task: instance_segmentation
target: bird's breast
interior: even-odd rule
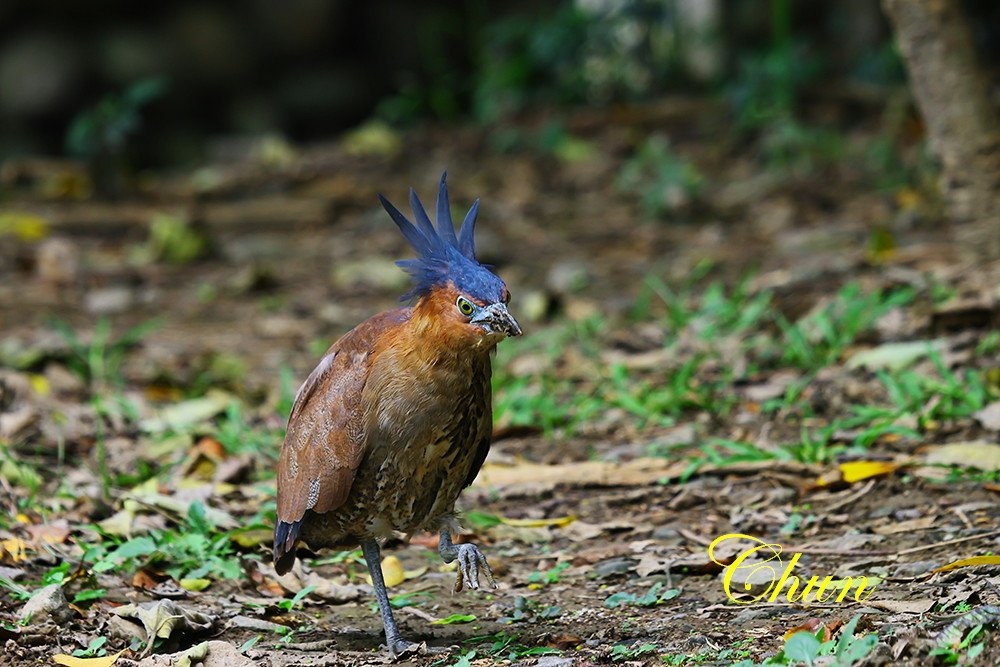
[[[386,525],[403,532],[432,525],[437,519],[451,512],[475,458],[478,447],[489,434],[492,422],[489,358],[484,363],[463,370],[431,365],[417,367],[391,366],[392,374],[370,382],[366,389],[377,389],[377,395],[370,396],[366,414],[367,452],[354,488],[369,488],[371,493],[361,492],[365,506],[379,508],[369,516],[369,531],[382,534]]]

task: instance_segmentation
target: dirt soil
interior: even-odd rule
[[[484,546],[500,589],[452,594],[453,571],[442,570],[431,535],[386,547],[410,575],[391,594],[413,593],[414,604],[396,610],[405,637],[436,647],[458,646],[450,655],[407,656],[400,664],[449,665],[729,664],[776,654],[793,627],[837,631],[859,613],[858,631],[879,634],[867,664],[944,664],[929,655],[946,626],[980,609],[988,640],[977,664],[1000,664],[995,625],[1000,567],[991,565],[935,571],[955,560],[998,552],[1000,517],[994,468],[969,460],[979,474],[924,475],[930,450],[945,443],[996,443],[1000,419],[968,416],[921,424],[918,436],[881,435],[865,450],[806,463],[787,457],[691,462],[711,439],[754,442],[767,451],[852,404],[882,404],[888,399],[874,373],[845,365],[851,354],[890,342],[939,339],[948,368],[997,369],[1000,352],[979,345],[1000,323],[1000,262],[989,250],[997,230],[943,225],[938,204],[918,190],[883,192],[849,167],[833,166],[803,175],[765,172],[749,148],[713,144],[725,120],[710,105],[697,122],[667,106],[638,113],[568,118],[569,129],[593,144],[601,158],[573,163],[534,153],[497,154],[482,130],[426,127],[399,137],[402,146],[392,155],[357,155],[340,144],[303,148],[275,162],[258,155],[171,178],[146,176],[140,194],[118,201],[50,195],[53,179],[72,191],[79,173],[59,164],[7,167],[5,211],[45,221],[40,238],[0,236],[0,453],[41,475],[36,496],[9,467],[0,476],[0,500],[7,516],[0,530],[0,575],[15,585],[0,587],[0,665],[45,664],[102,636],[117,665],[159,665],[208,639],[243,651],[211,644],[204,665],[353,665],[386,664],[379,622],[356,554],[319,554],[279,580],[269,566],[265,535],[238,545],[242,577],[203,573],[209,587],[190,591],[154,566],[89,573],[84,551],[101,538],[91,526],[131,507],[141,520],[129,534],[185,524],[176,508],[128,505],[136,487],[187,502],[199,499],[245,524],[272,503],[270,472],[280,440],[282,369],[301,382],[327,344],[359,321],[395,304],[406,282],[390,262],[410,253],[374,200],[376,189],[401,204],[410,185],[428,200],[447,166],[454,212],[481,195],[478,248],[512,288],[512,310],[533,304],[521,323],[530,335],[602,317],[597,364],[617,360],[640,372],[676,368],[662,350],[660,320],[629,317],[649,275],[676,286],[711,262],[699,291],[712,279],[731,285],[752,270],[752,289],[774,291],[774,306],[792,322],[854,281],[867,289],[913,288],[920,296],[887,314],[828,366],[809,378],[803,397],[811,411],[761,409],[804,373],[760,364],[735,372],[725,412],[693,408],[668,421],[642,420],[618,406],[605,410],[578,428],[548,430],[500,421],[490,462],[461,500],[469,539]],[[868,577],[877,583],[865,601],[752,602],[760,588],[726,597],[721,566],[710,561],[706,548],[716,537],[738,532],[783,546],[782,559],[799,552],[798,576]],[[707,175],[708,188],[669,221],[646,220],[637,202],[612,185],[635,140],[655,129],[669,133],[676,149]],[[95,410],[91,386],[74,374],[71,345],[51,328],[54,317],[90,341],[106,316],[117,334],[157,316],[161,323],[124,354],[119,371],[141,416]],[[192,427],[180,448],[166,457],[135,424],[214,390],[240,399],[260,452],[220,452],[212,427]],[[112,611],[124,604],[168,599],[211,618],[210,628],[169,631],[147,658]],[[64,589],[103,588],[104,595],[19,624],[19,585],[36,591],[46,573],[63,562],[72,563]],[[184,220],[207,245],[195,261],[175,262],[149,238],[157,216]],[[568,376],[586,355],[569,350],[554,357],[525,353],[522,364]],[[852,459],[885,463],[884,471],[852,481],[837,464]],[[102,460],[115,477],[107,500],[99,487]],[[891,249],[872,254],[873,231],[892,238]],[[320,586],[288,608],[279,604],[307,585]],[[454,614],[475,615],[472,621],[433,624]],[[848,140],[861,145],[873,138],[860,128]],[[730,562],[739,551],[729,545],[719,551]]]

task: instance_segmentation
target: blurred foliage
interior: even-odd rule
[[[192,262],[205,256],[210,246],[209,240],[203,232],[185,218],[166,213],[157,213],[150,221],[148,242],[135,253],[139,262],[163,261],[174,264],[184,264]]]
[[[583,102],[585,98],[585,83],[580,63],[589,22],[584,14],[571,5],[564,5],[559,11],[548,17],[515,16],[501,21],[484,33],[484,43],[474,78],[473,114],[483,120],[495,120],[507,114],[523,110],[532,102],[569,104]]]
[[[622,0],[618,2],[600,0],[593,2],[562,2],[554,9],[513,14],[478,26],[467,46],[472,56],[471,71],[463,73],[447,61],[441,42],[421,47],[421,60],[429,82],[421,85],[412,80],[403,84],[398,92],[381,102],[375,114],[391,122],[406,122],[425,116],[452,119],[467,110],[481,122],[494,122],[539,106],[566,105],[590,103],[602,104],[625,99],[645,99],[664,90],[667,82],[679,76],[677,26],[673,3],[660,0]]]
[[[903,122],[913,115],[907,96],[893,92],[905,82],[902,60],[888,39],[854,50],[818,39],[826,23],[842,28],[846,17],[834,9],[818,13],[793,0],[773,0],[749,15],[736,7],[725,8],[717,30],[733,19],[740,23],[724,35],[709,34],[714,28],[694,26],[680,3],[669,0],[576,0],[530,11],[520,10],[497,19],[487,19],[464,36],[461,51],[471,55],[468,72],[446,59],[444,39],[421,49],[428,84],[412,80],[379,107],[378,116],[395,124],[425,117],[452,119],[463,114],[497,127],[490,140],[498,152],[530,151],[566,162],[587,161],[594,153],[591,146],[554,123],[529,131],[516,120],[532,110],[571,106],[601,106],[621,102],[648,101],[684,90],[719,90],[730,106],[736,139],[754,146],[766,168],[802,177],[849,159],[891,192],[933,182],[930,165],[903,140]],[[638,197],[649,217],[673,215],[698,196],[703,181],[694,166],[676,155],[664,137],[652,136],[640,141],[617,181],[619,191]],[[869,147],[870,155],[851,148],[845,134],[844,119],[815,114],[820,89],[834,83],[882,92],[887,100],[882,139]],[[727,60],[729,69],[713,75],[693,75],[691,56],[698,48],[707,48],[707,59]]]
[[[746,130],[754,130],[794,118],[799,107],[802,91],[806,86],[819,80],[825,70],[816,56],[810,54],[805,44],[792,45],[781,40],[771,48],[761,53],[754,53],[739,61],[735,78],[729,86],[729,96],[733,105],[738,126]]]
[[[490,136],[490,143],[493,150],[500,153],[532,153],[542,156],[550,156],[565,164],[572,164],[586,162],[595,158],[600,154],[593,142],[572,135],[562,121],[551,121],[544,124],[534,132],[515,125],[498,127]]]
[[[165,79],[157,77],[139,80],[120,94],[111,93],[105,96],[94,106],[79,113],[72,121],[66,135],[66,149],[69,154],[86,160],[98,190],[105,194],[118,194],[122,189],[127,170],[125,156],[128,140],[137,133],[141,125],[141,110],[167,92],[167,84]]]
[[[738,131],[759,137],[762,157],[770,167],[794,173],[811,172],[816,168],[836,161],[844,152],[843,139],[834,129],[805,122],[801,115],[803,100],[808,87],[816,84],[827,75],[827,69],[822,59],[805,42],[793,40],[792,23],[792,0],[770,0],[771,42],[768,48],[761,52],[749,54],[739,60],[736,73],[728,89]]]
[[[124,148],[128,139],[138,130],[141,124],[140,112],[147,104],[164,95],[167,89],[166,80],[159,78],[151,78],[138,81],[120,94],[108,94],[94,106],[81,112],[73,121],[68,130],[66,140],[67,151],[72,155],[92,160],[103,154],[113,154],[121,152]]]
[[[699,194],[703,184],[703,177],[694,165],[676,154],[665,135],[655,134],[645,139],[638,147],[633,157],[624,164],[617,181],[618,190],[638,196],[647,215],[654,217],[667,215],[688,204]]]

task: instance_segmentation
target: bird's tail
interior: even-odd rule
[[[302,519],[290,523],[280,520],[276,523],[273,548],[273,562],[278,575],[287,573],[291,569],[296,557],[295,547],[301,529]]]

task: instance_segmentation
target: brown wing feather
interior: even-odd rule
[[[336,509],[346,500],[358,466],[364,454],[365,442],[360,409],[362,391],[367,380],[372,363],[372,351],[377,340],[387,331],[408,319],[410,308],[399,308],[373,317],[346,334],[332,346],[298,391],[291,413],[278,464],[277,479],[277,519],[273,558],[286,570],[292,565],[295,543],[307,510],[322,513]]]

